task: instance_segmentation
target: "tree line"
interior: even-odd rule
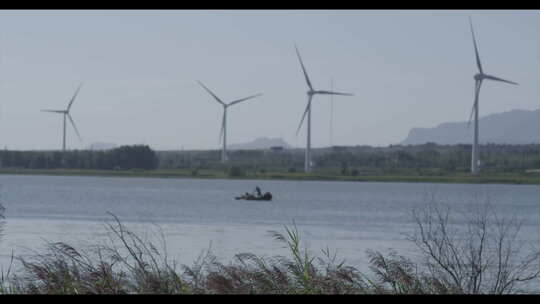
[[[241,150],[229,151],[230,162],[226,165],[220,163],[220,150],[192,151],[154,151],[145,145],[132,145],[104,151],[77,150],[64,152],[58,151],[0,151],[0,167],[7,168],[51,169],[57,168],[114,170],[139,169],[149,170],[156,169],[226,169],[230,166],[236,166],[248,171],[259,172],[302,172],[304,164],[304,149],[294,149],[276,152],[268,150]],[[347,175],[356,175],[394,173],[421,174],[440,174],[470,172],[471,145],[447,145],[425,144],[408,146],[394,145],[386,147],[373,147],[365,146],[312,149],[314,170],[325,171],[329,173]],[[518,145],[487,144],[480,147],[480,156],[482,172],[523,172],[529,169],[540,169],[540,144]]]
[[[6,150],[0,151],[0,163],[2,168],[52,169],[64,168],[69,169],[90,169],[113,170],[140,169],[151,170],[157,168],[158,160],[155,152],[146,145],[126,145],[114,149],[102,151],[83,150],[63,151],[12,151]]]
[[[314,171],[345,175],[354,175],[396,173],[403,174],[443,174],[465,172],[470,172],[471,152],[471,144],[447,145],[439,145],[432,143],[420,145],[392,145],[385,147],[355,146],[312,149],[312,158]],[[494,144],[480,145],[480,159],[483,172],[522,172],[529,169],[540,169],[540,144],[516,145]],[[228,152],[231,165],[238,166],[248,171],[287,172],[302,172],[304,165],[304,149],[291,149],[277,152],[266,150],[234,150]],[[219,159],[219,149],[210,151],[166,151],[158,152],[159,168],[164,169],[187,169],[196,167],[206,169],[219,169],[223,167]]]

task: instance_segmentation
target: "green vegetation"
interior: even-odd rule
[[[312,154],[314,165],[314,173],[329,175],[356,176],[376,175],[431,176],[438,176],[467,173],[470,171],[471,152],[471,145],[446,145],[427,144],[410,146],[394,145],[383,147],[373,147],[365,146],[324,148],[312,149]],[[540,145],[536,144],[524,145],[512,145],[488,144],[480,146],[480,158],[482,162],[482,169],[484,173],[508,173],[521,174],[530,169],[540,169]],[[238,166],[249,172],[275,172],[286,173],[303,172],[304,162],[304,149],[291,149],[282,151],[260,150],[245,150],[229,151],[229,157],[231,165]],[[222,169],[223,165],[219,161],[219,151],[158,151],[159,169],[180,169],[198,167],[205,169]]]
[[[506,174],[502,173],[494,174],[482,174],[477,176],[473,176],[465,174],[460,174],[441,176],[374,175],[358,176],[346,176],[314,173],[310,174],[300,173],[276,172],[254,173],[241,171],[240,175],[234,172],[220,171],[208,169],[196,169],[190,170],[184,169],[162,170],[101,170],[79,169],[0,169],[0,174],[35,175],[85,176],[120,177],[170,178],[186,178],[219,179],[233,178],[238,179],[281,180],[303,180],[346,181],[369,182],[412,182],[435,183],[490,183],[513,184],[540,184],[540,174]]]
[[[302,149],[277,151],[265,150],[241,150],[229,152],[229,162],[225,165],[220,162],[219,150],[201,151],[153,151],[147,146],[125,146],[107,151],[69,151],[65,152],[29,151],[0,151],[0,174],[29,174],[160,177],[223,178],[308,180],[415,182],[474,183],[495,183],[540,184],[540,145],[481,145],[482,174],[478,176],[470,176],[470,145],[443,146],[432,144],[412,146],[392,146],[380,148],[359,146],[355,147],[337,147],[313,150],[314,170],[309,174],[303,173],[304,154]]]
[[[156,153],[147,146],[143,145],[135,145],[131,146],[123,146],[111,150],[103,151],[78,151],[78,150],[62,152],[58,151],[10,151],[8,150],[0,151],[0,162],[2,168],[19,169],[76,169],[99,170],[121,170],[138,169],[149,170],[156,169],[158,164]]]
[[[242,168],[237,166],[232,166],[228,171],[228,176],[231,177],[244,177],[245,175],[245,173]]]

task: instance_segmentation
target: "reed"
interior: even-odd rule
[[[110,242],[99,245],[92,245],[85,249],[77,249],[63,242],[47,243],[45,252],[36,252],[29,256],[15,258],[22,266],[21,272],[1,277],[0,293],[10,294],[471,294],[494,293],[498,294],[524,292],[518,288],[521,283],[537,281],[540,275],[540,254],[537,250],[526,256],[526,260],[515,260],[523,255],[516,243],[520,225],[517,221],[500,219],[487,207],[477,208],[478,214],[473,214],[465,230],[469,232],[469,237],[457,239],[451,228],[448,209],[435,205],[413,211],[418,231],[410,237],[424,255],[421,259],[427,263],[416,262],[393,251],[386,254],[375,251],[368,251],[370,273],[366,274],[342,260],[328,248],[322,250],[320,255],[315,255],[307,248],[302,246],[300,234],[294,221],[292,226],[284,228],[284,233],[271,231],[271,237],[288,249],[288,256],[261,257],[251,253],[239,253],[227,264],[220,262],[209,250],[203,251],[199,257],[191,266],[178,264],[167,256],[165,237],[161,231],[156,238],[146,239],[131,231],[114,214],[106,226]]]

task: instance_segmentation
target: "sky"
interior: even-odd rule
[[[297,137],[296,131],[307,102],[307,87],[293,46],[298,46],[307,71],[315,89],[328,90],[332,78],[334,91],[353,92],[355,96],[315,96],[312,105],[312,146],[347,145],[387,146],[404,140],[412,127],[434,127],[441,123],[468,120],[473,101],[474,75],[477,71],[468,17],[472,17],[482,64],[486,73],[517,82],[519,86],[485,81],[480,95],[479,116],[519,109],[535,110],[540,108],[540,11],[463,11],[317,10],[167,11],[152,10],[112,11],[89,10],[33,11],[2,10],[0,14],[0,146],[12,150],[39,150],[60,149],[62,145],[62,116],[57,114],[41,112],[40,109],[64,109],[80,82],[84,83],[70,111],[83,140],[79,140],[69,122],[67,128],[67,149],[82,149],[97,141],[119,144],[146,144],[157,150],[219,149],[222,107],[196,83],[199,79],[225,102],[259,93],[263,96],[230,107],[228,111],[228,144],[248,142],[258,137],[280,137],[295,147],[305,147],[306,129],[304,124]]]

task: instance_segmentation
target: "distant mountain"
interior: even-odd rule
[[[479,119],[479,143],[520,144],[540,143],[540,109],[535,111],[519,110],[515,110],[486,116]],[[429,142],[440,144],[471,144],[473,139],[474,125],[474,120],[468,128],[466,122],[456,122],[444,123],[432,128],[415,128],[411,129],[406,139],[400,144],[407,145],[423,144]]]
[[[261,137],[247,143],[234,144],[228,145],[228,150],[257,149],[268,149],[274,146],[281,146],[286,149],[293,147],[286,143],[283,139],[279,138],[273,138]]]
[[[91,144],[86,148],[89,150],[106,150],[113,149],[117,147],[117,145],[113,143],[96,142]]]

